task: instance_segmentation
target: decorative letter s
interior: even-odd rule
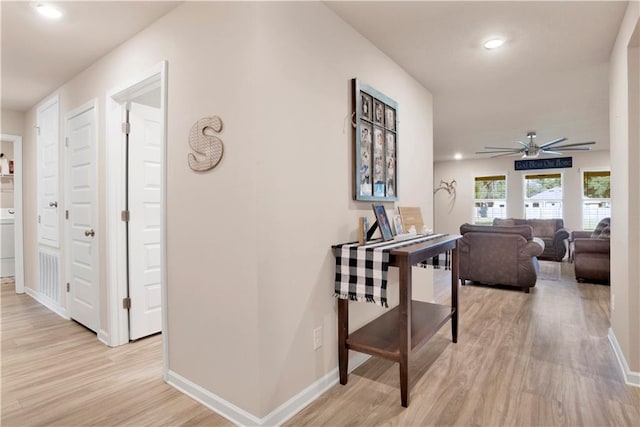
[[[216,166],[222,157],[223,153],[223,145],[221,139],[207,132],[220,133],[223,127],[222,120],[217,116],[200,118],[192,127],[189,136],[189,143],[196,155],[192,153],[188,153],[188,163],[191,169],[195,171],[206,171]]]

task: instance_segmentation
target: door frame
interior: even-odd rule
[[[64,225],[64,235],[65,249],[63,258],[65,273],[65,283],[70,283],[71,279],[71,264],[72,260],[70,255],[71,245],[72,244],[70,223],[66,217],[71,198],[70,184],[71,182],[70,169],[70,153],[68,149],[69,127],[69,121],[75,117],[88,111],[93,109],[93,118],[94,126],[93,135],[95,147],[94,148],[94,167],[93,178],[97,189],[99,184],[99,180],[98,161],[99,161],[98,150],[99,125],[98,120],[98,98],[95,98],[82,105],[67,112],[64,117],[65,134],[64,143],[64,169],[63,173],[64,185],[65,214]],[[97,302],[96,306],[98,311],[97,334],[98,339],[104,342],[107,334],[102,327],[101,316],[102,311],[100,293],[101,295],[100,282],[100,244],[101,238],[99,224],[99,198],[95,195],[92,213],[95,222],[94,227],[97,232],[94,238],[94,248],[97,253],[94,269],[95,284],[97,288]],[[69,303],[69,292],[63,289],[65,305],[69,318],[72,318]]]
[[[16,213],[14,220],[14,237],[15,259],[15,292],[22,295],[25,291],[24,286],[24,228],[23,193],[23,173],[22,136],[7,134],[1,134],[1,140],[13,143],[14,159],[14,209]]]
[[[123,308],[122,301],[127,295],[127,272],[126,229],[125,224],[121,219],[121,212],[125,207],[126,187],[125,173],[126,163],[126,148],[121,126],[125,119],[128,100],[159,87],[161,102],[160,113],[162,122],[161,127],[161,212],[162,216],[161,227],[161,268],[163,367],[163,375],[166,380],[168,361],[167,308],[166,257],[166,175],[167,91],[167,61],[162,61],[151,69],[106,93],[106,135],[105,154],[106,164],[107,216],[107,249],[106,266],[108,290],[109,336],[108,344],[112,347],[129,343],[129,322],[127,310]]]

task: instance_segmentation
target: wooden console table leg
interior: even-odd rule
[[[348,363],[348,350],[346,341],[348,337],[348,300],[344,299],[338,299],[338,351],[340,384],[347,385]]]
[[[458,301],[458,284],[459,272],[458,249],[457,245],[452,251],[451,270],[451,282],[452,308],[454,312],[451,319],[452,333],[452,341],[457,344],[458,322],[458,316],[459,312]]]
[[[408,380],[409,368],[409,355],[411,348],[411,324],[412,314],[411,309],[412,287],[411,265],[406,261],[399,264],[399,285],[400,327],[400,349],[399,347],[400,357],[399,363],[401,394],[401,403],[403,407],[408,407],[409,401],[409,384]]]

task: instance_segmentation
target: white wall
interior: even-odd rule
[[[352,157],[350,119],[352,77],[357,77],[399,102],[399,204],[420,206],[424,212],[432,212],[432,95],[321,3],[250,3],[186,2],[60,88],[61,115],[96,96],[103,107],[105,92],[166,59],[168,63],[167,237],[169,369],[257,417],[262,417],[337,366],[336,301],[333,297],[334,262],[329,246],[356,238],[357,218],[364,215],[374,218],[369,203],[354,202],[351,197]],[[213,171],[195,174],[187,165],[189,129],[198,118],[216,114],[224,120],[224,158]],[[352,304],[352,327],[358,326],[384,311],[370,304]],[[99,200],[104,213],[104,111],[100,112]],[[324,326],[324,346],[318,351],[312,351],[312,330],[317,326]],[[102,324],[106,328],[106,284],[103,258],[101,274]],[[392,272],[389,289],[392,305],[397,299],[397,272]],[[29,172],[35,175],[35,151],[24,150]],[[35,207],[35,187],[27,185],[25,197]],[[29,251],[35,253],[35,230],[27,234]],[[35,106],[26,115],[26,130],[35,122]],[[35,270],[35,255],[26,257],[27,271]],[[97,233],[105,233],[105,218],[102,212]],[[34,272],[27,277],[27,286],[35,286]],[[33,228],[36,219],[32,215],[25,224]],[[33,130],[24,137],[35,142]]]
[[[474,180],[476,176],[503,174],[507,175],[507,217],[524,218],[524,175],[538,172],[545,173],[561,173],[563,181],[563,212],[565,227],[569,230],[582,230],[582,175],[581,170],[602,169],[606,170],[610,168],[609,151],[592,151],[590,152],[572,154],[573,160],[573,168],[521,171],[514,171],[514,158],[502,158],[438,162],[434,164],[434,181],[437,185],[442,179],[448,182],[455,179],[457,183],[457,197],[453,209],[449,210],[449,197],[444,191],[440,191],[436,194],[434,202],[435,230],[439,232],[453,233],[458,234],[460,225],[473,222],[474,192]],[[617,201],[611,201],[614,206]]]
[[[612,215],[611,254],[611,294],[616,303],[611,313],[611,327],[630,370],[636,373],[636,382],[640,385],[640,282],[639,278],[640,252],[638,245],[640,238],[640,198],[638,168],[640,161],[640,130],[638,104],[640,94],[638,56],[637,50],[640,45],[640,2],[629,2],[610,60],[610,118],[613,208]]]
[[[14,111],[12,110],[2,109],[0,112],[0,133],[19,136],[23,135],[25,115],[23,112]]]

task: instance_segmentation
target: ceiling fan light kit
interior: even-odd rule
[[[476,154],[495,154],[489,157],[493,158],[516,155],[521,155],[522,158],[537,158],[540,154],[561,155],[563,151],[589,151],[588,145],[594,145],[594,141],[585,142],[561,145],[555,145],[567,140],[566,136],[552,140],[538,146],[534,141],[536,135],[536,131],[528,131],[527,136],[529,142],[515,141],[522,146],[514,148],[502,147],[484,147],[485,151],[476,152]]]

